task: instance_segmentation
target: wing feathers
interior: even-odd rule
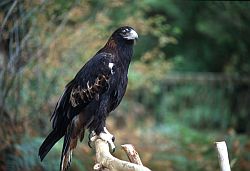
[[[62,154],[61,159],[61,167],[64,168],[69,165],[70,153],[71,148],[69,148],[71,131],[69,130],[70,124],[73,118],[81,112],[91,101],[96,100],[98,101],[100,96],[109,88],[110,78],[113,77],[115,64],[113,55],[109,53],[97,53],[92,59],[88,61],[76,75],[74,79],[66,85],[65,89],[62,95],[59,99],[57,103],[54,111],[51,117],[51,119],[53,130],[53,136],[48,136],[41,148],[39,154],[42,160],[48,152],[59,139],[64,136],[64,142]],[[88,124],[92,122],[91,119]],[[83,138],[83,134],[81,138]]]
[[[109,76],[101,75],[99,75],[95,80],[94,84],[93,85],[89,85],[89,81],[88,80],[86,88],[81,88],[81,86],[79,85],[75,88],[72,89],[70,96],[70,101],[72,106],[75,107],[79,105],[80,104],[89,102],[95,98],[95,99],[99,99],[99,94],[101,94],[105,90],[108,85]]]
[[[61,139],[64,134],[61,132],[59,132],[55,130],[53,130],[47,137],[39,149],[39,156],[41,160],[42,161],[47,154],[54,145],[59,139]]]

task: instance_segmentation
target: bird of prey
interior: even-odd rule
[[[131,27],[126,26],[116,29],[108,40],[104,47],[97,52],[80,70],[76,75],[73,80],[68,83],[65,87],[65,89],[58,101],[51,117],[52,127],[53,129],[43,142],[39,150],[39,155],[41,162],[57,141],[64,137],[64,141],[61,156],[60,170],[64,171],[68,169],[70,165],[72,156],[72,150],[76,147],[78,139],[82,141],[84,136],[85,130],[89,130],[89,143],[97,138],[100,138],[109,143],[113,151],[115,148],[113,135],[109,133],[105,126],[106,118],[120,103],[125,93],[128,80],[127,75],[130,62],[133,55],[133,46],[138,36],[137,32]]]

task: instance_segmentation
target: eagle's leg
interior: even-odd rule
[[[90,144],[90,142],[94,142],[95,140],[99,138],[107,142],[110,146],[112,150],[113,153],[115,150],[115,144],[114,146],[115,137],[108,131],[106,127],[103,127],[103,132],[101,132],[98,136],[93,130],[91,134],[90,133],[89,141],[90,139],[89,144],[90,148],[91,147]]]

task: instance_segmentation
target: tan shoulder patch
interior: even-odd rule
[[[109,77],[104,75],[99,75],[96,79],[94,84],[93,85],[89,85],[89,82],[87,82],[86,88],[82,88],[81,86],[77,86],[77,87],[72,89],[70,96],[70,101],[73,107],[75,107],[79,105],[80,103],[84,103],[89,102],[94,99],[99,100],[99,95],[104,87],[106,86],[108,81]]]

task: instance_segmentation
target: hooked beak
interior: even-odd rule
[[[138,34],[132,29],[129,33],[128,32],[126,36],[124,36],[125,39],[130,40],[134,40],[138,39]]]

